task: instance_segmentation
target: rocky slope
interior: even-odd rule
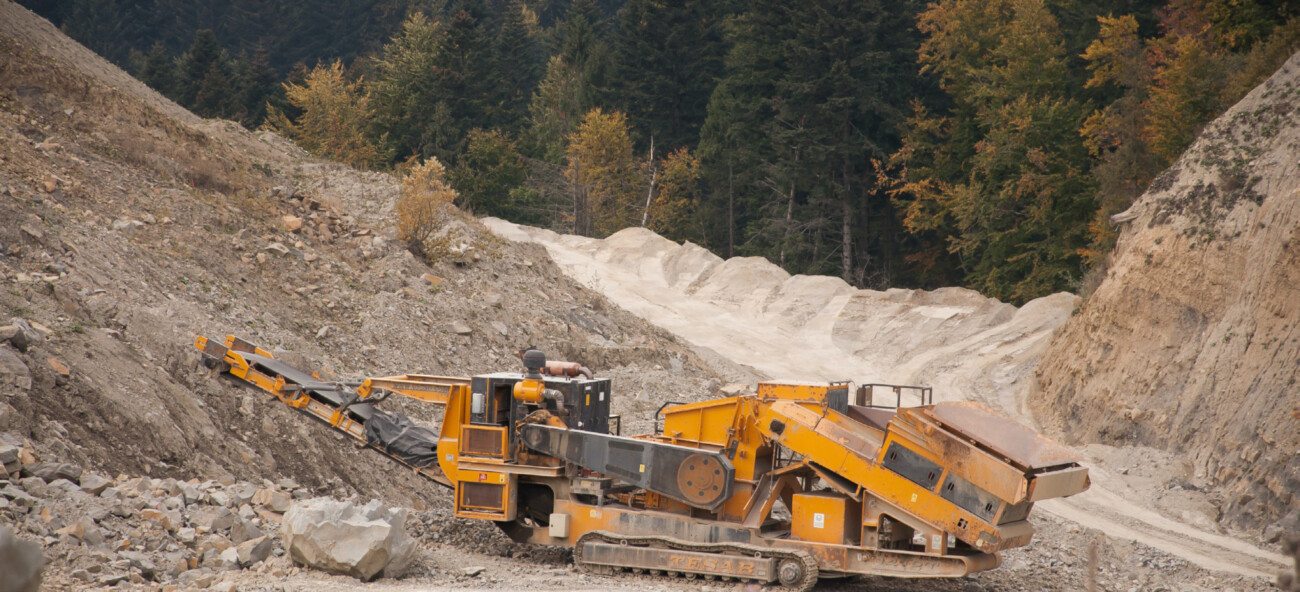
[[[477,250],[459,260],[425,265],[392,239],[391,207],[399,189],[396,179],[312,159],[273,134],[252,134],[231,123],[201,120],[161,97],[16,4],[0,1],[0,220],[0,326],[21,325],[26,344],[0,343],[0,429],[28,439],[41,455],[97,470],[158,478],[292,478],[313,491],[372,496],[416,508],[446,496],[375,455],[341,445],[325,431],[255,393],[212,378],[199,366],[194,337],[239,334],[302,365],[343,378],[417,371],[461,375],[519,367],[513,351],[533,344],[560,358],[575,358],[617,380],[620,410],[641,418],[654,409],[643,393],[649,384],[706,397],[715,375],[675,339],[565,279],[540,248],[501,242],[466,215],[448,225]],[[432,419],[431,411],[412,409],[417,419]]]
[[[1053,341],[1038,371],[1038,386],[1030,401],[1037,414],[1073,442],[1101,442],[1116,445],[1147,445],[1171,451],[1191,462],[1187,480],[1192,488],[1215,488],[1221,521],[1275,542],[1283,530],[1300,530],[1300,334],[1300,152],[1300,56],[1293,57],[1280,71],[1205,129],[1197,143],[1126,212],[1115,217],[1123,230],[1106,279]]]

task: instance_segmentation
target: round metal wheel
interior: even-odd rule
[[[710,455],[696,453],[687,457],[678,468],[677,479],[677,485],[682,494],[691,502],[706,505],[713,502],[723,495],[725,487],[723,480],[725,473],[725,469],[716,458]]]
[[[804,566],[802,562],[796,559],[785,559],[780,562],[777,569],[778,573],[778,580],[782,586],[791,587],[800,585],[804,577]]]
[[[692,572],[688,572],[684,574],[685,578],[689,580],[693,580],[697,578],[698,574]]]

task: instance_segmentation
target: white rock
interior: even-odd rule
[[[262,250],[273,252],[282,256],[286,255],[290,252],[288,247],[283,244],[279,242],[273,242]]]
[[[228,568],[237,569],[239,566],[239,555],[236,547],[231,547],[220,553],[219,560],[222,566]]]
[[[414,542],[405,532],[406,510],[399,508],[389,509],[375,499],[361,508],[349,502],[338,502],[324,497],[294,503],[282,520],[282,530],[285,547],[295,562],[318,569],[352,576],[365,581],[380,577],[398,577],[405,571],[413,558]]]
[[[117,219],[112,223],[113,229],[124,232],[130,232],[142,228],[145,224],[139,220],[127,219]]]

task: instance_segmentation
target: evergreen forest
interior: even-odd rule
[[[832,275],[868,288],[964,286],[1015,304],[1061,290],[1086,292],[1105,271],[1117,234],[1109,219],[1126,208],[1191,144],[1203,126],[1259,84],[1300,48],[1300,7],[1286,0],[747,0],[326,0],[308,3],[259,0],[21,0],[72,36],[195,113],[275,130],[312,152],[360,167],[443,175],[458,206],[475,213],[597,238],[640,225],[674,240],[696,242],[723,256],[763,256],[792,273]],[[1239,177],[1242,163],[1224,163],[1224,179]]]

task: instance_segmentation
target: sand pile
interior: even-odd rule
[[[745,257],[725,260],[692,243],[679,245],[643,228],[626,229],[603,240],[558,234],[487,218],[488,227],[505,238],[542,244],[567,275],[611,299],[616,304],[704,349],[754,369],[760,376],[800,380],[846,380],[935,386],[937,400],[975,399],[1014,408],[1052,333],[1063,324],[1079,301],[1073,294],[1055,294],[1018,308],[958,287],[927,291],[893,289],[886,291],[858,290],[837,277],[791,275],[763,258]]]

